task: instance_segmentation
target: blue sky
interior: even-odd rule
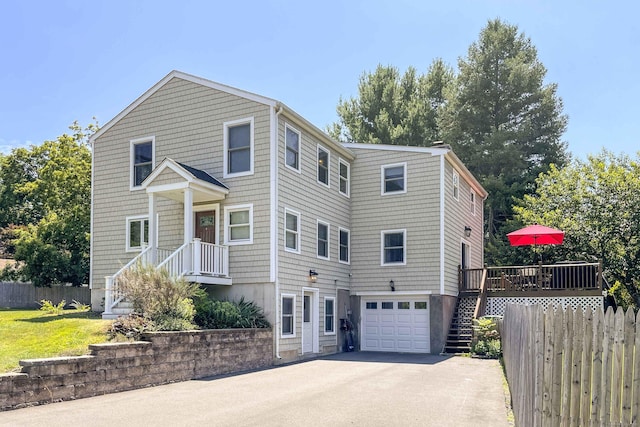
[[[379,64],[394,65],[402,71],[412,65],[424,74],[435,57],[441,57],[453,67],[489,20],[498,17],[519,27],[532,41],[548,71],[546,81],[556,83],[570,121],[564,139],[575,158],[597,153],[604,147],[616,153],[635,154],[640,148],[639,98],[640,38],[638,2],[629,1],[499,0],[421,1],[327,0],[320,2],[274,0],[250,1],[85,1],[20,1],[0,0],[0,152],[7,153],[13,147],[37,144],[64,133],[74,120],[86,125],[94,115],[103,125],[169,72],[175,69],[280,100],[321,128],[337,119],[336,108],[339,99],[356,95],[359,77]]]

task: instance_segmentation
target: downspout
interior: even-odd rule
[[[278,234],[277,230],[278,222],[278,203],[279,199],[278,194],[278,133],[279,123],[278,119],[283,110],[283,106],[276,104],[275,108],[275,114],[271,113],[273,120],[271,124],[272,128],[272,156],[271,179],[272,190],[271,194],[272,212],[272,220],[271,224],[272,230],[272,247],[274,263],[272,272],[275,285],[275,325],[274,329],[275,351],[275,356],[278,360],[282,359],[279,351],[280,347],[279,343],[280,339],[279,333],[281,320],[280,309],[280,292],[278,262]]]

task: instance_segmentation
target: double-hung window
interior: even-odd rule
[[[406,230],[387,230],[381,232],[381,265],[406,265]]]
[[[299,132],[293,128],[286,124],[285,129],[285,162],[286,166],[300,172],[300,142],[301,136]]]
[[[253,118],[248,118],[224,123],[224,145],[225,157],[223,174],[226,177],[249,175],[253,173],[254,147],[253,126]]]
[[[470,208],[471,214],[475,216],[476,212],[476,195],[474,191],[472,190],[470,193]]]
[[[339,262],[349,264],[350,262],[350,231],[346,229],[339,228]]]
[[[406,163],[397,163],[399,164],[385,165],[381,167],[381,193],[382,195],[406,193]]]
[[[452,175],[453,195],[453,196],[455,200],[459,200],[459,174],[458,172],[454,170]]]
[[[225,207],[225,244],[232,245],[245,244],[249,244],[253,242],[253,204],[248,204],[246,205],[241,205]]]
[[[329,259],[329,224],[318,220],[317,223],[317,258]]]
[[[149,225],[148,216],[136,216],[126,218],[126,251],[138,251],[148,244],[149,238]]]
[[[339,192],[348,198],[350,195],[350,164],[343,159],[339,159]]]
[[[331,335],[335,334],[335,297],[325,297],[324,312],[324,331],[325,335]]]
[[[130,141],[130,172],[131,180],[130,185],[131,189],[139,188],[144,180],[151,172],[153,170],[155,158],[154,145],[154,137],[147,137]]]
[[[295,312],[295,295],[283,294],[281,298],[281,337],[295,337],[295,324],[294,320]]]
[[[285,251],[291,252],[300,253],[300,213],[287,209],[285,209]]]
[[[317,181],[323,185],[330,186],[329,176],[330,166],[330,152],[323,147],[318,145],[317,150]]]

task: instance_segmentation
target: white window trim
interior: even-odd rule
[[[459,201],[460,187],[460,182],[459,173],[455,170],[453,170],[452,178],[453,194],[452,193],[453,197],[456,201]]]
[[[296,295],[294,294],[282,293],[281,295],[280,306],[281,310],[280,317],[280,337],[283,339],[296,338]],[[282,312],[283,302],[284,298],[293,298],[292,307],[292,316],[293,320],[292,327],[292,333],[284,335],[282,325],[283,310]]]
[[[382,230],[381,233],[381,259],[380,257],[381,262],[381,266],[395,266],[406,265],[407,261],[407,229],[395,229],[393,230]],[[394,234],[397,233],[403,233],[403,262],[384,263],[384,260],[385,242],[384,242],[386,234]]]
[[[351,240],[350,242],[351,237],[350,230],[342,227],[339,227],[338,240],[338,257],[339,263],[350,265],[351,257]],[[348,234],[348,261],[343,261],[341,258],[341,244],[340,233],[345,230]]]
[[[224,239],[225,245],[244,245],[253,243],[253,204],[245,204],[241,205],[224,206]],[[230,226],[230,213],[238,211],[243,211],[248,209],[249,213],[249,219],[250,235],[249,239],[244,240],[232,241],[230,239],[229,224]]]
[[[155,151],[156,145],[155,140],[155,136],[149,136],[147,137],[138,138],[130,140],[130,191],[134,191],[142,189],[141,185],[135,185],[134,161],[135,153],[134,149],[135,145],[151,142],[152,146],[152,172],[156,165],[155,158]]]
[[[339,158],[338,177],[338,189],[340,193],[341,194],[348,198],[350,198],[350,163],[345,160],[341,158]],[[347,168],[347,176],[346,180],[347,186],[346,184],[347,189],[346,193],[341,191],[341,187],[342,177],[340,173],[340,165],[345,165]]]
[[[224,178],[240,177],[241,176],[253,175],[254,171],[254,116],[250,117],[226,122],[223,123],[223,144],[224,150],[223,173]],[[249,123],[250,125],[250,167],[248,171],[233,173],[229,173],[228,168],[229,168],[228,143],[228,128]]]
[[[331,154],[330,150],[323,146],[318,143],[316,154],[316,165],[315,163],[316,171],[316,177],[317,183],[330,189],[330,180],[331,172],[330,168],[331,164]],[[327,153],[327,184],[319,180],[319,161],[318,163],[320,151],[321,150]]]
[[[330,296],[325,296],[324,299],[323,321],[324,325],[324,335],[331,336],[337,335],[336,334],[336,299],[334,296],[328,297]],[[326,305],[327,300],[329,300],[333,301],[333,326],[332,331],[327,331],[326,318],[327,313],[326,311],[327,303]]]
[[[327,222],[319,219],[317,221],[315,237],[316,239],[316,254],[317,258],[326,260],[330,260],[330,236],[331,232],[330,223]],[[320,225],[321,224],[326,225],[327,229],[327,257],[325,257],[318,255],[318,243],[319,239],[318,232],[318,225]]]
[[[138,247],[136,246],[130,246],[130,238],[129,240],[130,234],[129,235],[130,227],[130,223],[133,222],[140,221],[149,220],[148,215],[137,215],[133,216],[127,216],[125,223],[125,252],[139,252],[143,250],[144,244]],[[143,236],[142,234],[141,241],[143,241]],[[148,231],[151,232],[151,230]]]
[[[400,162],[402,163],[389,164],[381,166],[381,194],[382,196],[402,194],[407,194],[407,162]],[[385,192],[385,170],[389,168],[393,168],[396,167],[403,167],[403,191],[397,191]]]
[[[470,192],[470,207],[472,215],[475,216],[476,214],[476,201],[477,197],[475,192],[476,191],[472,190]]]
[[[296,172],[301,173],[301,163],[302,140],[302,136],[301,132],[296,129],[289,124],[285,124],[284,141],[284,162],[286,167],[291,170]],[[291,130],[298,135],[298,168],[294,168],[293,166],[288,165],[287,160],[287,129]]]
[[[301,252],[300,248],[301,240],[301,221],[300,223],[301,215],[299,212],[292,210],[288,208],[285,208],[284,225],[284,249],[288,252],[300,254]],[[293,215],[297,217],[297,221],[296,240],[296,250],[287,247],[287,232],[288,232],[286,219],[288,214]]]

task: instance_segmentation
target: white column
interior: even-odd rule
[[[149,229],[148,232],[148,245],[151,249],[151,262],[154,266],[157,262],[157,238],[156,231],[157,227],[156,220],[156,198],[154,193],[149,193],[148,196],[149,200],[148,205],[148,225]]]
[[[193,259],[193,275],[200,275],[201,271],[202,250],[201,243],[201,238],[194,238],[193,241],[194,242],[192,247],[194,252],[192,253]]]
[[[184,225],[184,243],[186,244],[190,243],[194,235],[193,212],[193,190],[187,187],[184,192],[184,217],[183,221]],[[184,253],[183,263],[188,272],[193,270],[193,269],[191,248],[187,247]]]
[[[187,187],[184,192],[184,243],[189,243],[192,239],[194,235],[193,212],[193,190]]]

